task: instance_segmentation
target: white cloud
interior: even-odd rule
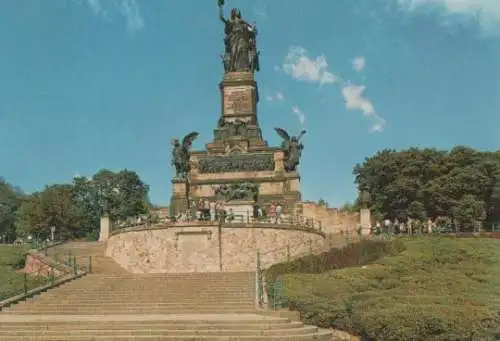
[[[372,125],[369,130],[371,132],[383,132],[384,128],[384,123],[376,123]]]
[[[145,25],[143,17],[141,15],[139,7],[137,0],[84,0],[91,9],[95,15],[100,15],[105,18],[109,18],[109,14],[119,13],[124,16],[127,24],[127,28],[129,32],[134,33],[142,29]]]
[[[363,70],[366,64],[366,61],[364,57],[356,57],[352,62],[352,63],[354,70],[359,72]]]
[[[298,106],[294,106],[293,108],[292,106],[292,111],[298,118],[301,125],[303,125],[305,122],[305,115]]]
[[[328,64],[325,56],[324,55],[311,59],[307,56],[307,52],[304,48],[298,47],[291,47],[285,59],[283,66],[284,71],[295,79],[305,81],[323,84],[334,83],[337,77],[327,70]]]
[[[345,101],[345,105],[348,110],[358,110],[363,112],[364,116],[372,118],[376,123],[373,124],[370,129],[370,132],[382,132],[385,124],[385,122],[382,118],[378,116],[371,101],[365,97],[363,97],[363,93],[366,87],[358,85],[346,84],[342,89],[342,94]]]
[[[284,96],[282,92],[281,91],[277,91],[274,96],[269,94],[267,94],[265,98],[266,98],[267,101],[271,101],[275,100],[282,101],[284,100]]]
[[[370,132],[383,132],[385,125],[385,120],[378,115],[369,99],[362,96],[366,86],[358,85],[354,85],[344,81],[341,77],[336,76],[328,70],[328,63],[324,55],[312,59],[307,56],[307,51],[301,47],[291,47],[288,52],[283,65],[283,70],[293,78],[297,80],[323,84],[328,83],[338,83],[341,87],[341,91],[345,101],[345,105],[348,110],[352,110],[361,111],[366,117],[372,121],[372,125],[369,129]],[[365,58],[361,56],[355,58],[352,62],[353,68],[358,72],[363,70],[366,64]],[[297,115],[302,125],[305,121],[305,116],[298,106],[294,106],[291,111]]]
[[[344,86],[342,90],[342,94],[344,98],[347,109],[354,110],[362,110],[365,116],[372,116],[375,112],[374,108],[371,102],[367,99],[363,98],[362,94],[365,89],[365,86],[361,86],[348,84],[349,85]]]
[[[489,33],[498,33],[498,29],[500,26],[500,0],[398,0],[398,3],[404,8],[412,11],[420,8],[432,6],[441,8],[452,14],[461,14],[476,19],[484,30]],[[446,18],[444,22],[449,22]]]

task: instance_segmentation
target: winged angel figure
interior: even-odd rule
[[[172,158],[171,162],[175,169],[177,178],[187,178],[188,174],[190,170],[190,149],[195,139],[199,136],[199,132],[191,132],[182,139],[182,144],[176,137],[172,141],[173,148],[172,153]]]
[[[278,134],[283,140],[281,147],[283,149],[285,158],[284,162],[285,170],[289,172],[295,171],[300,162],[302,151],[304,147],[300,140],[302,136],[306,134],[306,130],[302,130],[298,136],[290,136],[284,129],[280,128],[274,128]]]

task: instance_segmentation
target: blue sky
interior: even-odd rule
[[[497,149],[500,141],[500,2],[496,0],[286,0],[226,0],[226,14],[231,7],[240,7],[245,19],[258,22],[261,71],[257,74],[261,98],[258,109],[264,136],[273,146],[281,142],[272,127],[282,127],[294,133],[304,127],[307,131],[301,168],[303,197],[309,200],[325,199],[335,206],[354,199],[356,194],[352,174],[353,166],[383,147],[399,149],[413,146],[447,148],[460,144],[482,149]],[[2,156],[0,175],[29,192],[43,188],[45,184],[67,182],[76,174],[90,176],[101,168],[135,170],[151,188],[150,197],[155,204],[167,204],[171,193],[170,140],[195,130],[202,134],[193,147],[198,150],[210,141],[220,110],[218,83],[222,78],[223,25],[218,21],[216,1],[104,0],[5,0],[0,3],[0,149]]]

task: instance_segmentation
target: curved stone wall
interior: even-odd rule
[[[280,262],[307,254],[311,252],[315,253],[323,251],[327,248],[324,234],[320,232],[289,225],[269,225],[231,224],[220,227],[216,224],[184,223],[183,224],[158,226],[152,228],[138,227],[121,231],[114,231],[107,242],[106,255],[111,257],[119,264],[130,272],[135,273],[168,273],[193,272],[244,271],[255,271],[257,264],[257,255],[259,251],[262,266],[267,267]]]

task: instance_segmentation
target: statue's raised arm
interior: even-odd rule
[[[227,24],[227,20],[228,19],[224,18],[223,8],[225,1],[223,0],[217,0],[217,4],[219,9],[219,17],[221,21],[225,24]]]

